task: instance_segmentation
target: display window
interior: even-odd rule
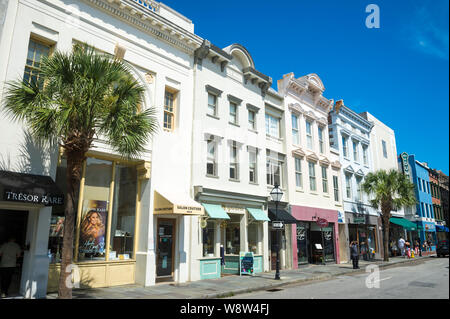
[[[249,251],[254,253],[255,254],[259,254],[259,248],[258,241],[260,224],[256,222],[253,222],[248,225],[248,245]]]
[[[76,218],[74,238],[74,262],[127,260],[134,258],[136,224],[138,181],[136,165],[124,162],[88,157],[84,164],[83,172],[79,189],[76,193]],[[49,242],[49,251],[52,263],[60,263],[62,243],[62,230],[64,226],[64,207],[54,206],[52,212]],[[57,169],[56,182],[62,191],[66,192],[67,188],[66,181],[66,175],[67,165],[63,156]]]
[[[230,219],[226,221],[225,236],[225,240],[226,244],[225,249],[225,253],[228,254],[238,255],[240,251],[240,229],[241,219],[245,215],[229,213]]]
[[[211,221],[208,221],[205,228],[203,228],[202,236],[203,238],[203,256],[206,257],[210,257],[214,256],[215,252],[215,222]]]

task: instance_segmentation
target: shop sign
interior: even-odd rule
[[[245,274],[253,275],[254,273],[254,256],[253,252],[240,252],[240,275]]]
[[[404,152],[399,156],[401,156],[402,162],[403,171],[405,175],[409,175],[409,170],[408,157],[409,157],[407,153],[405,152]]]
[[[345,223],[345,216],[343,212],[339,211],[338,212],[338,223]]]
[[[223,207],[223,208],[226,213],[239,214],[245,214],[245,208],[234,207],[224,206]]]
[[[365,217],[363,216],[354,216],[353,219],[353,223],[356,224],[364,224],[365,222]]]
[[[306,236],[306,229],[304,228],[298,228],[297,231],[297,239],[300,240],[305,240]]]
[[[33,194],[17,191],[4,191],[4,200],[6,201],[23,202],[37,204],[42,204],[46,206],[59,205],[64,205],[64,196],[47,195],[37,194]]]
[[[323,228],[328,226],[328,222],[327,220],[322,218],[318,218],[316,222],[319,227]]]
[[[272,221],[272,228],[275,229],[283,229],[284,227],[284,223],[281,221]]]

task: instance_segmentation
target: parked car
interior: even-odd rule
[[[437,257],[449,255],[449,249],[448,240],[440,240],[438,243],[436,251],[437,255]]]

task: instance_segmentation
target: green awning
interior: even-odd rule
[[[246,208],[253,217],[255,220],[262,221],[270,221],[270,220],[264,212],[263,210],[254,208]]]
[[[401,226],[406,229],[406,230],[411,231],[417,230],[417,225],[414,223],[404,218],[395,217],[391,217],[390,220],[390,222]]]
[[[229,215],[227,214],[221,206],[222,205],[212,204],[202,204],[204,207],[207,213],[211,218],[222,219],[230,219]]]

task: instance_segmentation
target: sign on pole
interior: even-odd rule
[[[283,229],[284,227],[284,223],[281,221],[273,221],[272,224],[272,228],[275,229]]]

